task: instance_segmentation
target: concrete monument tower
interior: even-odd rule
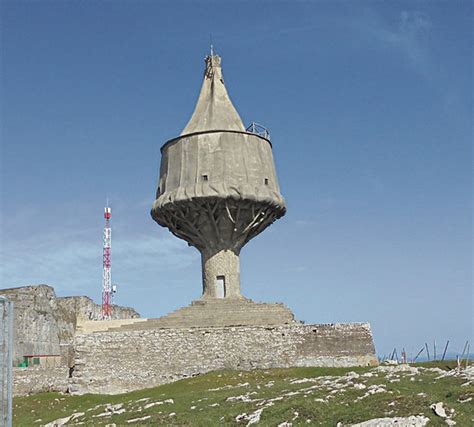
[[[319,366],[362,366],[377,363],[369,324],[304,324],[296,320],[292,312],[281,303],[258,303],[242,296],[240,288],[239,255],[244,245],[285,213],[285,203],[279,190],[268,132],[263,129],[259,134],[256,124],[245,128],[225,89],[219,57],[212,54],[207,57],[203,85],[194,113],[181,135],[165,143],[161,149],[162,155],[158,190],[151,214],[155,221],[202,252],[203,297],[159,318],[129,320],[116,325],[106,322],[94,322],[83,335],[76,336],[76,363],[71,385],[73,393],[120,393],[165,383],[217,369],[258,369]],[[121,343],[121,351],[117,353],[117,342]]]
[[[170,140],[163,145],[158,189],[151,213],[157,223],[169,229],[172,233],[200,251],[202,257],[203,299],[223,298],[228,299],[241,299],[239,257],[242,247],[285,213],[285,202],[280,192],[272,154],[272,147],[268,132],[254,124],[246,130],[227,93],[222,74],[220,57],[212,54],[205,59],[206,64],[203,84],[193,115],[179,137]]]

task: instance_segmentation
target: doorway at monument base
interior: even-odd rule
[[[104,394],[117,394],[151,387],[219,369],[230,369],[241,370],[298,367],[341,367],[378,365],[370,325],[366,323],[304,325],[295,323],[290,325],[267,326],[209,327],[145,329],[97,332],[76,335],[75,346],[75,366],[69,387],[71,394],[97,393]]]

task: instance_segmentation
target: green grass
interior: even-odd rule
[[[474,413],[472,402],[462,404],[459,400],[474,396],[474,385],[461,386],[467,380],[451,376],[438,379],[439,373],[423,369],[420,374],[412,376],[401,372],[395,382],[389,382],[385,373],[368,368],[296,368],[247,371],[218,371],[154,388],[114,396],[98,395],[68,396],[57,393],[45,393],[14,399],[14,426],[37,426],[79,411],[86,414],[75,420],[83,425],[97,426],[110,424],[123,425],[175,425],[192,426],[237,425],[236,417],[243,413],[250,414],[263,407],[259,425],[275,426],[285,421],[298,425],[313,425],[334,426],[339,422],[346,424],[364,421],[372,418],[416,415],[423,414],[429,417],[433,426],[446,426],[445,422],[430,410],[430,404],[442,401],[448,409],[455,409],[454,419],[459,426],[473,425]],[[346,385],[348,372],[356,372],[360,377],[352,379],[352,383],[366,385],[385,384],[386,392],[377,393],[357,401],[368,389],[358,389],[351,385],[331,394],[335,387],[335,380]],[[124,413],[103,417],[93,417],[106,411],[104,405],[123,403]],[[443,369],[454,368],[455,362],[421,363],[412,366],[425,368],[436,367]],[[165,403],[145,409],[145,404],[172,398],[175,403]],[[240,395],[247,395],[252,402],[225,400]],[[127,420],[147,416],[151,417],[136,424],[127,424]],[[273,402],[272,406],[265,407],[269,399],[283,397]],[[311,381],[298,383],[291,381],[304,378]],[[209,390],[228,386],[229,387],[214,391]],[[333,385],[322,383],[329,380]],[[147,397],[147,401],[136,402]],[[315,399],[325,399],[324,403]],[[243,426],[249,421],[242,421]],[[364,377],[368,373],[374,375]]]

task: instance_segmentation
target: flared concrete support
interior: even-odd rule
[[[216,253],[214,252],[210,253],[206,251],[201,252],[202,260],[203,292],[202,298],[242,298],[240,290],[240,260],[239,255],[233,251],[228,249],[224,249]]]

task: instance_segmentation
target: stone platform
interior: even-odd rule
[[[277,303],[256,303],[248,299],[241,298],[237,299],[229,299],[207,298],[194,301],[187,307],[180,308],[165,316],[155,319],[149,319],[145,322],[137,323],[133,323],[109,330],[143,330],[148,329],[171,328],[212,327],[241,326],[263,326],[291,324],[296,322],[293,314],[290,309],[283,304]]]
[[[291,310],[282,303],[257,303],[245,298],[222,299],[216,298],[206,298],[194,301],[189,306],[180,308],[169,314],[158,318],[146,319],[131,319],[105,322],[101,321],[90,321],[84,322],[78,326],[78,333],[86,333],[104,331],[122,331],[145,330],[177,328],[212,327],[247,326],[272,326],[277,325],[300,324],[295,318]]]
[[[361,366],[377,364],[370,325],[362,323],[346,324],[325,324],[305,325],[295,319],[292,311],[282,304],[257,303],[244,298],[206,298],[193,302],[188,306],[156,319],[131,319],[119,321],[85,322],[77,329],[75,343],[75,364],[70,384],[70,392],[74,394],[94,393],[114,394],[151,387],[219,369],[261,369],[306,366]]]
[[[98,393],[103,394],[115,394],[152,387],[219,369],[247,370],[256,369],[323,366],[334,367],[364,366],[377,364],[370,325],[362,323],[346,324],[326,324],[304,325],[296,322],[277,325],[206,327],[151,327],[158,324],[159,319],[152,319],[105,331],[77,334],[75,342],[75,365],[68,390],[73,394]]]

